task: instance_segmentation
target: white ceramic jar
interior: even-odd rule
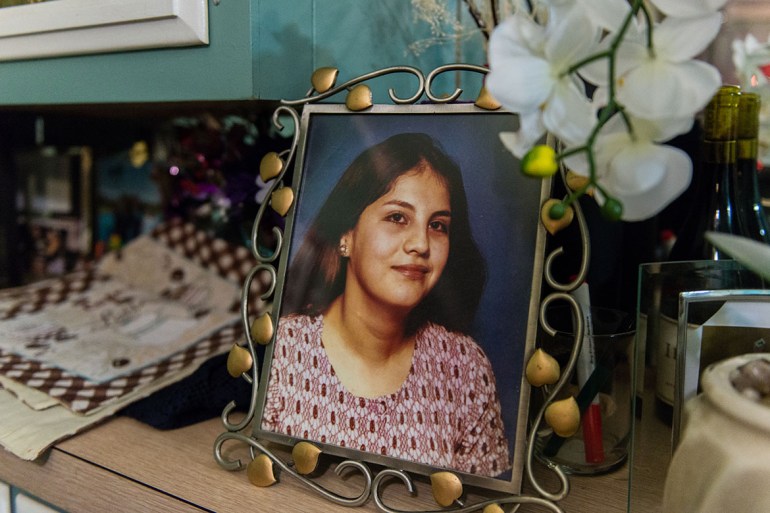
[[[703,393],[690,400],[685,406],[683,431],[668,470],[663,501],[663,513],[679,513],[770,512],[770,411],[770,407],[744,396],[732,385],[730,377],[732,371],[757,358],[764,358],[770,361],[770,354],[762,353],[738,356],[713,364],[705,370],[701,379]]]

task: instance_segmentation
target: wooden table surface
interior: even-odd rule
[[[169,431],[157,430],[129,418],[117,417],[56,445],[41,462],[25,462],[5,451],[0,451],[0,480],[10,483],[71,513],[86,512],[110,513],[147,511],[286,512],[324,512],[351,511],[308,491],[299,481],[287,475],[272,487],[258,488],[248,482],[245,471],[228,471],[217,465],[213,453],[214,440],[224,431],[218,418],[183,428]],[[629,464],[616,472],[596,477],[571,477],[571,494],[559,504],[567,512],[593,512],[610,513],[627,511]],[[646,447],[644,457],[635,465],[631,512],[658,511],[665,463]],[[386,487],[383,498],[387,506],[408,511],[441,510],[433,501],[428,484],[417,482],[417,497],[410,497],[401,482],[395,480]],[[356,495],[361,482],[357,475],[343,481],[329,471],[320,481],[341,494]],[[636,436],[653,447],[665,447],[666,426],[651,427],[641,423]],[[250,459],[245,443],[227,442],[224,447],[228,457]],[[539,463],[536,474],[546,473],[546,489],[557,489],[557,483]],[[371,498],[359,511],[378,511]],[[541,507],[525,506],[519,511],[544,511]],[[469,496],[467,504],[479,502],[477,498]]]

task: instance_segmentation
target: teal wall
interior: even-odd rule
[[[0,104],[15,105],[175,101],[272,99],[303,97],[308,90],[312,71],[321,66],[334,66],[340,68],[339,83],[380,68],[397,65],[415,66],[427,72],[441,64],[456,62],[484,63],[483,38],[478,34],[458,44],[450,42],[431,47],[418,56],[408,51],[410,43],[430,36],[427,24],[414,21],[409,0],[391,0],[384,2],[353,0],[222,0],[219,5],[209,2],[209,46],[152,50],[0,63]],[[393,87],[404,96],[411,96],[415,83],[414,79],[392,77],[372,82],[377,101],[384,101],[386,87]],[[478,91],[479,77],[463,77],[473,95]],[[447,78],[447,93],[455,88]]]
[[[334,66],[340,70],[339,82],[382,68],[400,65],[414,66],[427,72],[442,64],[462,61],[483,64],[483,39],[479,34],[460,45],[450,42],[432,46],[418,55],[408,50],[411,43],[430,37],[428,24],[414,21],[409,0],[378,2],[365,2],[353,0],[303,0],[292,4],[293,12],[281,11],[263,1],[258,22],[260,32],[258,53],[263,80],[257,80],[263,97],[297,97],[305,94],[309,86],[310,75],[299,77],[291,71],[296,64],[310,70],[323,66]],[[378,101],[385,101],[385,90],[392,85],[401,96],[412,96],[416,83],[416,79],[403,75],[371,82]],[[277,69],[281,71],[281,75],[264,80],[267,75]],[[387,87],[377,87],[378,82],[387,83]]]

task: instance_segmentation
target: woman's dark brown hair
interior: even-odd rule
[[[344,260],[337,254],[341,236],[355,226],[363,210],[391,189],[398,178],[419,165],[426,164],[441,177],[449,190],[452,218],[449,255],[445,269],[433,290],[410,314],[406,331],[412,333],[429,320],[453,331],[468,332],[474,319],[486,278],[485,264],[471,233],[466,196],[460,168],[429,135],[417,133],[403,133],[392,137],[363,151],[349,166],[320,209],[287,273],[282,304],[282,315],[293,313],[316,315],[326,310],[332,301],[343,292],[346,274]]]

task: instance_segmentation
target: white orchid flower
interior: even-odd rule
[[[561,19],[551,19],[547,27],[540,26],[527,16],[515,14],[499,26],[492,34],[489,50],[490,72],[487,77],[486,85],[490,92],[507,110],[520,114],[521,130],[514,136],[509,134],[508,139],[516,142],[508,147],[520,158],[547,130],[566,141],[573,142],[585,140],[595,121],[593,106],[569,72],[570,66],[589,54],[596,44],[596,38],[584,36],[587,29],[595,33],[595,28],[579,9],[569,9],[569,15]]]
[[[768,79],[765,73],[768,64],[770,64],[770,36],[767,42],[762,43],[751,34],[747,34],[745,40],[736,39],[732,43],[732,60],[737,74],[743,86],[749,88],[763,87],[767,85]]]
[[[522,158],[542,137],[546,130],[542,121],[542,117],[538,111],[533,111],[529,113],[519,115],[519,130],[516,132],[500,132],[499,137],[505,148],[518,158]]]
[[[707,13],[713,13],[719,10],[726,4],[727,0],[650,0],[653,5],[658,8],[661,12],[670,17],[697,17]]]
[[[630,39],[619,52],[622,70],[629,70],[617,76],[617,99],[634,116],[652,119],[693,116],[707,104],[722,82],[720,73],[713,65],[692,59],[705,49],[718,33],[721,22],[720,12],[696,18],[667,18],[653,28],[654,50],[650,51],[634,37]]]
[[[597,184],[609,194],[623,204],[622,219],[626,221],[639,221],[655,215],[676,198],[689,186],[692,173],[692,163],[687,153],[677,148],[659,143],[689,130],[693,123],[692,117],[653,121],[631,117],[633,133],[629,132],[618,115],[604,126],[594,145]],[[566,165],[576,173],[588,177],[589,171],[584,152],[565,158]],[[595,196],[599,204],[603,204],[606,198],[598,189]]]
[[[558,156],[574,171],[588,177],[606,216],[634,222],[655,215],[689,186],[693,166],[686,152],[661,143],[691,129],[695,116],[713,96],[723,81],[717,68],[695,59],[719,33],[725,0],[650,0],[666,17],[655,23],[647,5],[639,0],[531,0],[524,12],[519,11],[492,33],[489,50],[490,71],[485,85],[507,110],[520,114],[520,131],[499,134],[507,149],[525,161],[533,155],[528,153],[547,131],[556,136],[565,147]],[[597,86],[589,100],[583,79]],[[567,206],[585,191],[580,189],[563,201]],[[614,113],[609,120],[603,116]]]
[[[586,13],[589,18],[602,28],[610,32],[617,30],[622,24],[625,18],[628,16],[631,6],[627,0],[574,0]]]

